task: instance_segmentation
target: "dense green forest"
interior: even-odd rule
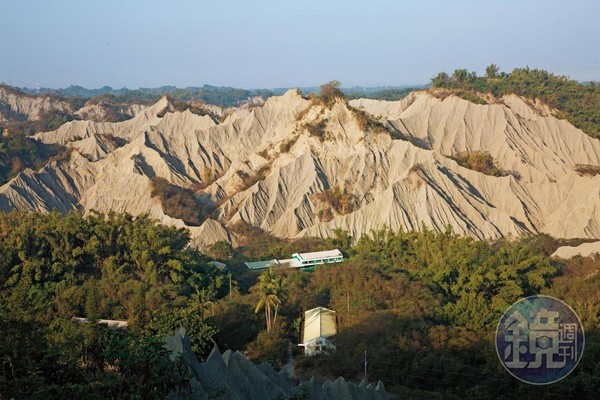
[[[600,295],[598,291],[600,258],[578,258],[565,262],[547,258],[560,243],[546,236],[484,243],[455,235],[452,231],[393,232],[383,229],[355,241],[341,230],[331,239],[306,238],[292,241],[275,238],[257,228],[241,224],[234,229],[244,239],[238,248],[221,241],[201,253],[187,247],[190,235],[184,230],[163,226],[148,218],[117,214],[8,214],[0,214],[0,396],[11,398],[115,398],[132,397],[163,398],[166,392],[187,390],[188,378],[181,363],[171,364],[161,345],[162,336],[182,325],[187,329],[195,352],[202,359],[215,342],[222,349],[244,350],[254,361],[268,361],[279,367],[288,360],[289,343],[294,350],[296,372],[302,379],[315,374],[320,380],[342,376],[357,381],[361,380],[364,349],[369,350],[369,380],[382,379],[390,393],[413,398],[592,398],[600,386]],[[498,319],[510,304],[523,296],[546,293],[567,301],[579,314],[586,329],[586,355],[574,373],[559,383],[548,388],[523,385],[505,373],[495,354],[493,336]],[[316,306],[330,307],[338,312],[337,353],[306,359],[298,349],[302,312]],[[333,248],[340,248],[348,259],[341,264],[319,268],[313,273],[284,269],[253,273],[242,266],[246,260],[289,256],[292,252]],[[72,316],[128,320],[129,329],[117,332],[95,324],[76,324]],[[207,264],[212,258],[225,262],[232,271],[231,287],[228,274]]]
[[[458,91],[468,99],[478,101],[477,96],[472,96],[472,92],[485,93],[491,93],[497,97],[512,93],[531,99],[540,99],[553,108],[558,110],[556,117],[566,119],[574,125],[593,137],[600,138],[600,85],[593,82],[583,84],[563,76],[558,76],[544,70],[525,68],[516,68],[510,73],[501,72],[496,65],[492,64],[487,67],[485,76],[480,77],[474,72],[469,72],[465,69],[457,69],[451,75],[445,72],[440,73],[432,79],[432,88],[444,88]]]
[[[163,226],[148,218],[113,214],[93,214],[85,218],[75,212],[64,216],[57,213],[45,214],[0,214],[0,289],[0,396],[10,398],[129,398],[140,394],[144,398],[164,398],[170,390],[185,389],[186,375],[182,369],[174,369],[163,348],[162,336],[174,326],[186,326],[195,349],[202,355],[210,348],[214,329],[198,312],[211,300],[222,295],[224,275],[206,264],[206,260],[199,252],[188,249],[189,235],[187,231]],[[130,325],[128,331],[115,331],[95,325],[78,325],[70,319],[75,316],[128,320]]]

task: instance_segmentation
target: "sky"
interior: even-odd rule
[[[114,87],[200,86],[205,84],[246,88],[264,88],[316,86],[334,79],[340,80],[343,86],[394,86],[426,83],[439,72],[463,68],[483,74],[487,64],[494,63],[507,73],[516,67],[540,68],[581,81],[600,80],[600,0],[557,1],[553,0],[452,1],[430,0],[308,1],[156,0],[0,0],[0,81],[14,86],[55,88],[76,85],[92,88],[108,85]]]

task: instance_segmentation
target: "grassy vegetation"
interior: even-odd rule
[[[0,185],[5,183],[27,168],[37,170],[53,160],[63,160],[69,158],[70,150],[63,146],[52,144],[45,144],[26,136],[23,132],[14,130],[10,128],[6,128],[0,135]]]
[[[311,98],[313,105],[317,104],[322,106],[325,108],[330,108],[340,99],[345,101],[345,97],[344,93],[340,89],[341,84],[338,80],[334,80],[320,86],[320,90],[319,95],[311,95]]]
[[[347,98],[341,90],[339,81],[332,81],[320,87],[320,94],[311,94],[311,105],[298,114],[297,121],[302,121],[314,106],[319,106],[324,109],[332,107],[339,100],[346,102]],[[346,105],[353,114],[356,119],[358,125],[361,130],[368,133],[389,133],[384,124],[380,121],[361,110]],[[310,122],[303,123],[302,127],[308,131],[309,135],[317,138],[322,142],[328,139],[328,132],[326,131],[327,119],[320,117],[325,113],[322,109],[321,115]]]
[[[488,104],[486,101],[476,94],[472,92],[466,91],[459,91],[461,90],[454,92],[454,94],[463,99],[471,102],[475,104],[485,105]]]
[[[594,83],[581,84],[564,76],[558,76],[544,70],[525,68],[516,68],[510,73],[500,72],[498,67],[493,64],[486,69],[486,76],[479,78],[475,72],[469,72],[465,69],[456,69],[452,75],[442,72],[432,79],[432,87],[456,90],[464,96],[471,92],[470,97],[477,102],[475,93],[490,93],[497,97],[513,93],[531,99],[540,99],[551,107],[558,110],[557,117],[566,119],[592,137],[600,138],[600,86]]]
[[[312,122],[303,124],[303,128],[307,130],[310,136],[315,137],[322,142],[326,140],[328,135],[326,129],[326,120],[320,119],[322,120],[316,120]]]
[[[297,141],[298,140],[298,136],[296,135],[291,138],[288,138],[285,142],[281,143],[280,147],[279,149],[281,153],[288,153]]]
[[[193,226],[199,226],[211,215],[216,206],[206,199],[202,200],[196,196],[193,190],[177,186],[170,183],[165,178],[156,177],[152,179],[152,188],[151,197],[158,197],[161,203],[164,213],[169,216],[183,220],[187,224]]]
[[[389,133],[384,124],[380,121],[371,116],[364,111],[351,107],[349,107],[356,119],[359,127],[362,131],[370,133]]]
[[[322,203],[325,207],[321,209],[318,215],[321,221],[328,221],[332,220],[334,216],[333,212],[339,215],[344,215],[353,212],[355,208],[355,204],[356,200],[354,195],[345,188],[341,189],[338,185],[334,187],[320,192],[313,195],[315,199]]]
[[[271,164],[267,163],[262,166],[255,172],[250,174],[240,170],[236,171],[236,175],[241,179],[241,182],[236,191],[243,191],[255,185],[256,183],[265,179],[269,173],[271,169]]]
[[[220,122],[220,117],[205,109],[201,107],[191,104],[188,102],[175,98],[171,95],[167,95],[167,99],[175,111],[180,112],[189,111],[194,114],[201,116],[208,116],[216,122]],[[169,111],[166,110],[156,115],[161,118]]]
[[[492,156],[488,152],[482,151],[473,151],[471,152],[462,152],[450,157],[454,160],[461,166],[480,172],[487,175],[499,177],[507,175],[507,173],[499,168],[496,164]]]
[[[584,176],[588,176],[592,177],[600,174],[600,166],[595,165],[583,164],[577,164],[575,167],[575,171],[581,175]]]

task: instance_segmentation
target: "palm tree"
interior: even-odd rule
[[[267,332],[271,332],[276,322],[279,308],[286,291],[285,288],[285,281],[283,277],[275,273],[272,268],[270,268],[259,277],[258,290],[260,294],[260,298],[255,309],[255,313],[257,313],[262,309],[264,309],[267,328]]]
[[[277,311],[282,301],[276,296],[272,294],[267,294],[260,298],[255,309],[256,314],[262,308],[264,308],[267,328],[267,332],[271,332],[276,319]],[[272,314],[271,313],[272,308],[275,308],[275,313],[273,318],[271,318]]]
[[[204,288],[200,289],[196,288],[196,290],[193,296],[193,301],[196,306],[198,311],[203,319],[204,319],[206,311],[211,310],[211,313],[214,317],[214,306],[215,304],[213,300],[214,298],[214,292],[208,288]]]

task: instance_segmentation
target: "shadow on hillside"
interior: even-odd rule
[[[382,381],[390,394],[401,394],[403,398],[483,398],[505,399],[522,398],[526,399],[567,398],[590,398],[597,396],[600,385],[600,372],[596,366],[600,357],[600,332],[596,329],[586,332],[586,347],[583,359],[573,373],[558,383],[544,387],[527,385],[518,381],[506,372],[497,357],[494,342],[494,329],[484,332],[472,332],[462,328],[439,324],[423,319],[392,312],[371,312],[357,317],[358,322],[341,328],[335,338],[337,351],[333,354],[311,358],[300,357],[297,372],[301,375],[314,373],[322,379],[343,376],[357,383],[364,378],[364,356],[367,349],[368,377],[370,382]]]

